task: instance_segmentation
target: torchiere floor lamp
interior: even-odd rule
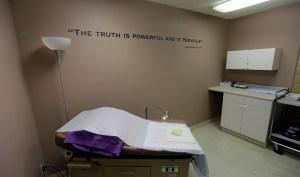
[[[67,122],[69,121],[69,119],[67,109],[67,105],[65,96],[64,83],[63,76],[63,72],[61,62],[61,56],[63,52],[71,43],[71,39],[63,37],[42,37],[41,39],[45,46],[50,49],[54,51],[57,57],[59,62],[60,76],[62,92],[63,96],[65,113]]]

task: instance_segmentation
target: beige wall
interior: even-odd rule
[[[136,0],[98,0],[66,0],[62,1],[56,0],[49,1],[31,0],[12,0],[12,7],[21,53],[22,61],[33,105],[43,151],[47,163],[57,165],[61,158],[54,144],[53,132],[65,123],[63,104],[59,80],[58,64],[54,54],[43,46],[40,37],[49,35],[70,37],[73,44],[63,53],[63,64],[65,85],[69,115],[73,117],[82,111],[102,106],[110,106],[122,109],[144,118],[144,109],[146,105],[153,104],[168,109],[172,118],[184,119],[190,125],[194,125],[215,116],[220,113],[220,102],[216,102],[215,95],[208,95],[208,87],[216,85],[223,79],[223,70],[226,53],[227,21],[221,19],[148,2]],[[168,36],[194,38],[203,40],[201,45],[167,41],[106,38],[77,36],[67,30],[77,28],[85,30],[159,35],[164,37]],[[203,48],[185,48],[185,46],[200,46]],[[151,118],[158,117],[158,113],[151,114]],[[156,111],[149,109],[152,113]]]
[[[280,68],[277,72],[253,71],[225,71],[225,79],[259,84],[291,87],[298,53],[299,41],[299,28],[300,4],[276,9],[266,12],[230,21],[228,32],[227,21],[217,18],[148,2],[135,0],[98,0],[63,0],[42,1],[36,0],[11,0],[12,12],[18,41],[20,49],[20,58],[8,1],[3,0],[0,7],[1,36],[3,40],[0,44],[2,54],[1,63],[1,99],[6,101],[1,103],[1,141],[10,141],[1,148],[1,169],[5,176],[39,176],[39,165],[43,160],[41,153],[42,150],[47,164],[62,167],[63,163],[62,157],[54,143],[53,133],[65,123],[63,104],[60,85],[58,64],[54,54],[43,46],[40,37],[49,35],[70,37],[73,42],[63,55],[63,66],[68,108],[70,117],[74,116],[84,110],[93,109],[100,106],[111,106],[126,110],[143,118],[145,105],[152,104],[157,105],[169,110],[172,118],[184,119],[189,125],[193,125],[220,114],[220,102],[215,98],[221,95],[209,93],[206,88],[216,85],[224,79],[224,69],[226,53],[226,47],[230,50],[236,50],[254,48],[278,47],[283,49]],[[83,30],[146,34],[158,35],[163,37],[170,36],[202,39],[201,49],[197,48],[185,48],[188,43],[151,40],[143,40],[75,36],[68,29],[78,28]],[[26,88],[27,83],[35,118],[34,122],[29,99]],[[151,118],[158,117],[158,112],[150,110],[155,113],[150,114]],[[43,146],[40,148],[37,133]],[[26,84],[24,82],[22,68],[24,72]],[[13,169],[18,165],[18,170]]]
[[[227,50],[235,50],[278,47],[282,49],[282,54],[279,69],[278,71],[243,71],[225,70],[225,80],[234,80],[240,82],[267,85],[282,86],[291,88],[292,86],[300,41],[300,3],[297,4],[288,6],[256,14],[230,21],[229,24],[228,43]]]
[[[8,0],[0,0],[0,49],[1,53],[0,62],[0,100],[1,98],[0,107],[0,140],[1,144],[0,153],[0,166],[1,176],[10,177],[15,177],[19,176],[25,177],[42,176],[39,167],[43,161],[40,143],[38,137],[37,130],[34,117],[21,66],[19,51],[13,23],[11,11]]]

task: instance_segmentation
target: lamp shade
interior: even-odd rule
[[[71,39],[63,37],[42,37],[41,39],[45,46],[50,49],[53,50],[65,50],[71,43]]]

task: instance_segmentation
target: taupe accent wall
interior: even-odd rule
[[[2,53],[0,69],[1,95],[0,120],[1,142],[9,142],[2,145],[1,152],[1,175],[6,176],[40,176],[39,163],[63,167],[64,161],[54,142],[54,132],[66,122],[60,82],[58,62],[53,52],[43,46],[40,38],[44,36],[64,36],[72,39],[72,44],[63,54],[62,58],[68,111],[70,118],[85,110],[93,109],[102,106],[111,106],[125,110],[141,117],[145,117],[144,110],[146,105],[153,104],[169,110],[171,118],[184,119],[188,125],[194,125],[221,114],[221,94],[207,92],[209,87],[218,85],[222,80],[233,80],[257,84],[291,87],[294,76],[299,47],[300,15],[300,4],[293,5],[229,21],[207,15],[200,14],[158,4],[136,0],[53,0],[49,1],[31,0],[5,0],[0,2],[1,36],[0,48]],[[276,47],[283,49],[279,71],[225,71],[226,50]],[[75,35],[74,29],[89,31],[112,32],[124,34],[146,34],[167,37],[202,39],[201,44],[158,40],[147,40]],[[160,112],[154,109],[150,109],[149,119],[160,118]]]
[[[278,71],[245,71],[225,70],[225,80],[234,80],[239,82],[243,82],[255,84],[278,86],[289,87],[291,90],[296,65],[300,40],[300,3],[296,4],[271,10],[261,13],[256,14],[233,20],[229,22],[228,45],[228,50],[241,50],[246,49],[269,48],[277,47],[282,49],[282,53]]]
[[[72,39],[72,44],[64,53],[62,58],[68,111],[71,118],[82,111],[96,108],[102,106],[110,106],[125,110],[141,117],[145,117],[144,110],[146,105],[153,104],[169,110],[171,119],[183,119],[191,126],[219,115],[221,103],[216,99],[214,94],[209,94],[208,88],[217,85],[223,80],[226,51],[227,29],[227,21],[222,19],[144,1],[134,0],[71,0],[53,0],[49,1],[31,0],[11,0],[16,28],[16,32],[19,42],[23,67],[33,106],[45,160],[49,164],[58,165],[63,159],[55,145],[53,136],[55,131],[65,123],[59,76],[58,62],[53,52],[44,47],[40,39],[44,36],[64,36]],[[104,38],[93,36],[78,36],[69,30],[79,29],[93,32],[97,31],[136,34],[145,34],[183,38],[198,39],[203,40],[200,45],[192,43],[152,40],[144,40],[117,38]],[[157,119],[162,115],[156,110],[150,108],[149,119]]]
[[[39,137],[31,105],[29,96],[22,69],[18,45],[12,18],[12,14],[8,0],[0,0],[0,50],[1,54],[0,61],[0,127],[0,140],[1,144],[0,151],[0,171],[2,177],[15,177],[19,176],[26,177],[40,176],[41,174],[39,167],[42,162],[43,164],[42,150],[40,144]]]

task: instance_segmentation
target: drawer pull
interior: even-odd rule
[[[87,169],[91,169],[92,168],[92,164],[89,162],[71,162],[67,164],[67,167],[70,168],[78,168]]]
[[[241,104],[240,107],[242,109],[246,109],[247,107],[247,105],[245,105]]]
[[[135,175],[137,173],[133,172],[128,171],[130,172],[126,171],[125,171],[123,172],[119,172],[119,174],[124,175]]]

